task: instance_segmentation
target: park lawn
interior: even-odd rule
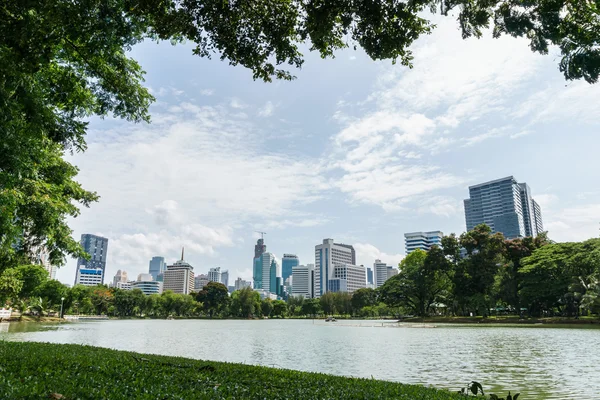
[[[0,341],[0,399],[38,399],[45,398],[68,399],[280,399],[394,399],[447,400],[463,398],[456,394],[431,388],[369,379],[350,378],[321,374],[238,364],[141,354],[87,346],[23,342]]]

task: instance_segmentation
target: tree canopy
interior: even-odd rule
[[[252,71],[255,80],[294,79],[287,67],[300,68],[303,64],[302,44],[324,57],[333,57],[336,50],[347,47],[362,48],[373,60],[390,59],[411,67],[412,55],[410,47],[416,39],[435,28],[425,10],[456,18],[464,37],[479,37],[490,27],[495,38],[504,35],[528,38],[533,51],[546,54],[551,46],[557,46],[562,54],[559,68],[567,80],[582,79],[595,84],[600,73],[600,24],[598,0],[542,0],[520,1],[496,0],[306,0],[283,0],[5,0],[0,7],[0,110],[0,251],[0,266],[15,266],[26,261],[33,247],[44,245],[48,249],[52,263],[60,265],[67,256],[86,256],[72,237],[66,219],[79,215],[79,208],[98,200],[98,195],[85,189],[74,180],[78,169],[63,159],[64,151],[84,151],[88,117],[110,115],[136,122],[149,120],[148,107],[154,99],[143,85],[143,68],[126,53],[144,39],[194,42],[194,55],[202,57],[217,56],[233,65],[241,65]]]

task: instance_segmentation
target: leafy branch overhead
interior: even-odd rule
[[[582,78],[591,83],[597,82],[600,71],[600,33],[599,2],[590,0],[387,0],[380,1],[366,0],[285,0],[233,1],[213,0],[147,0],[135,2],[128,12],[147,22],[149,30],[160,39],[186,39],[196,43],[195,54],[208,57],[216,53],[234,65],[240,64],[252,70],[255,78],[270,81],[272,77],[290,79],[294,76],[282,65],[300,67],[304,60],[298,46],[304,42],[309,42],[311,50],[318,51],[323,58],[333,56],[336,49],[360,46],[373,60],[388,59],[397,60],[410,67],[412,58],[410,46],[420,35],[430,33],[435,26],[427,18],[425,11],[437,12],[457,19],[463,38],[480,37],[486,28],[493,28],[493,37],[504,35],[529,38],[532,50],[546,55],[551,45],[559,46],[562,56],[560,69],[569,80]]]
[[[426,11],[439,12],[458,21],[463,37],[480,36],[489,27],[496,37],[505,34],[529,39],[532,50],[545,54],[551,45],[559,46],[562,56],[559,67],[567,79],[583,79],[591,83],[597,82],[600,71],[600,37],[599,0],[245,0],[3,0],[0,5],[0,159],[0,268],[31,262],[33,250],[42,246],[46,247],[54,264],[62,264],[67,256],[85,256],[74,239],[66,220],[79,215],[79,208],[98,200],[98,194],[86,190],[74,180],[79,170],[63,159],[64,151],[84,151],[88,117],[109,115],[137,122],[150,120],[148,109],[154,98],[143,85],[144,72],[139,64],[126,53],[144,39],[194,42],[194,54],[203,57],[217,56],[233,65],[241,65],[251,70],[255,80],[294,79],[291,70],[303,66],[304,56],[299,48],[304,44],[324,57],[333,57],[336,50],[347,47],[362,48],[373,60],[390,59],[410,67],[412,60],[411,45],[421,35],[429,33],[435,28]]]

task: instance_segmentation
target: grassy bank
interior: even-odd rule
[[[61,398],[68,399],[200,399],[235,398],[262,399],[353,399],[382,398],[436,400],[447,400],[462,398],[449,392],[418,386],[365,379],[346,378],[328,375],[227,363],[201,361],[182,358],[147,355],[85,346],[0,341],[0,399],[19,399]]]

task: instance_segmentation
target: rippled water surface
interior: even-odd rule
[[[573,328],[445,325],[406,326],[387,322],[353,321],[330,323],[309,320],[219,321],[197,320],[115,320],[59,324],[0,324],[0,339],[85,344],[140,352],[272,366],[284,368],[429,385],[456,390],[472,380],[478,380],[492,393],[521,391],[521,399],[600,399],[600,329]]]

